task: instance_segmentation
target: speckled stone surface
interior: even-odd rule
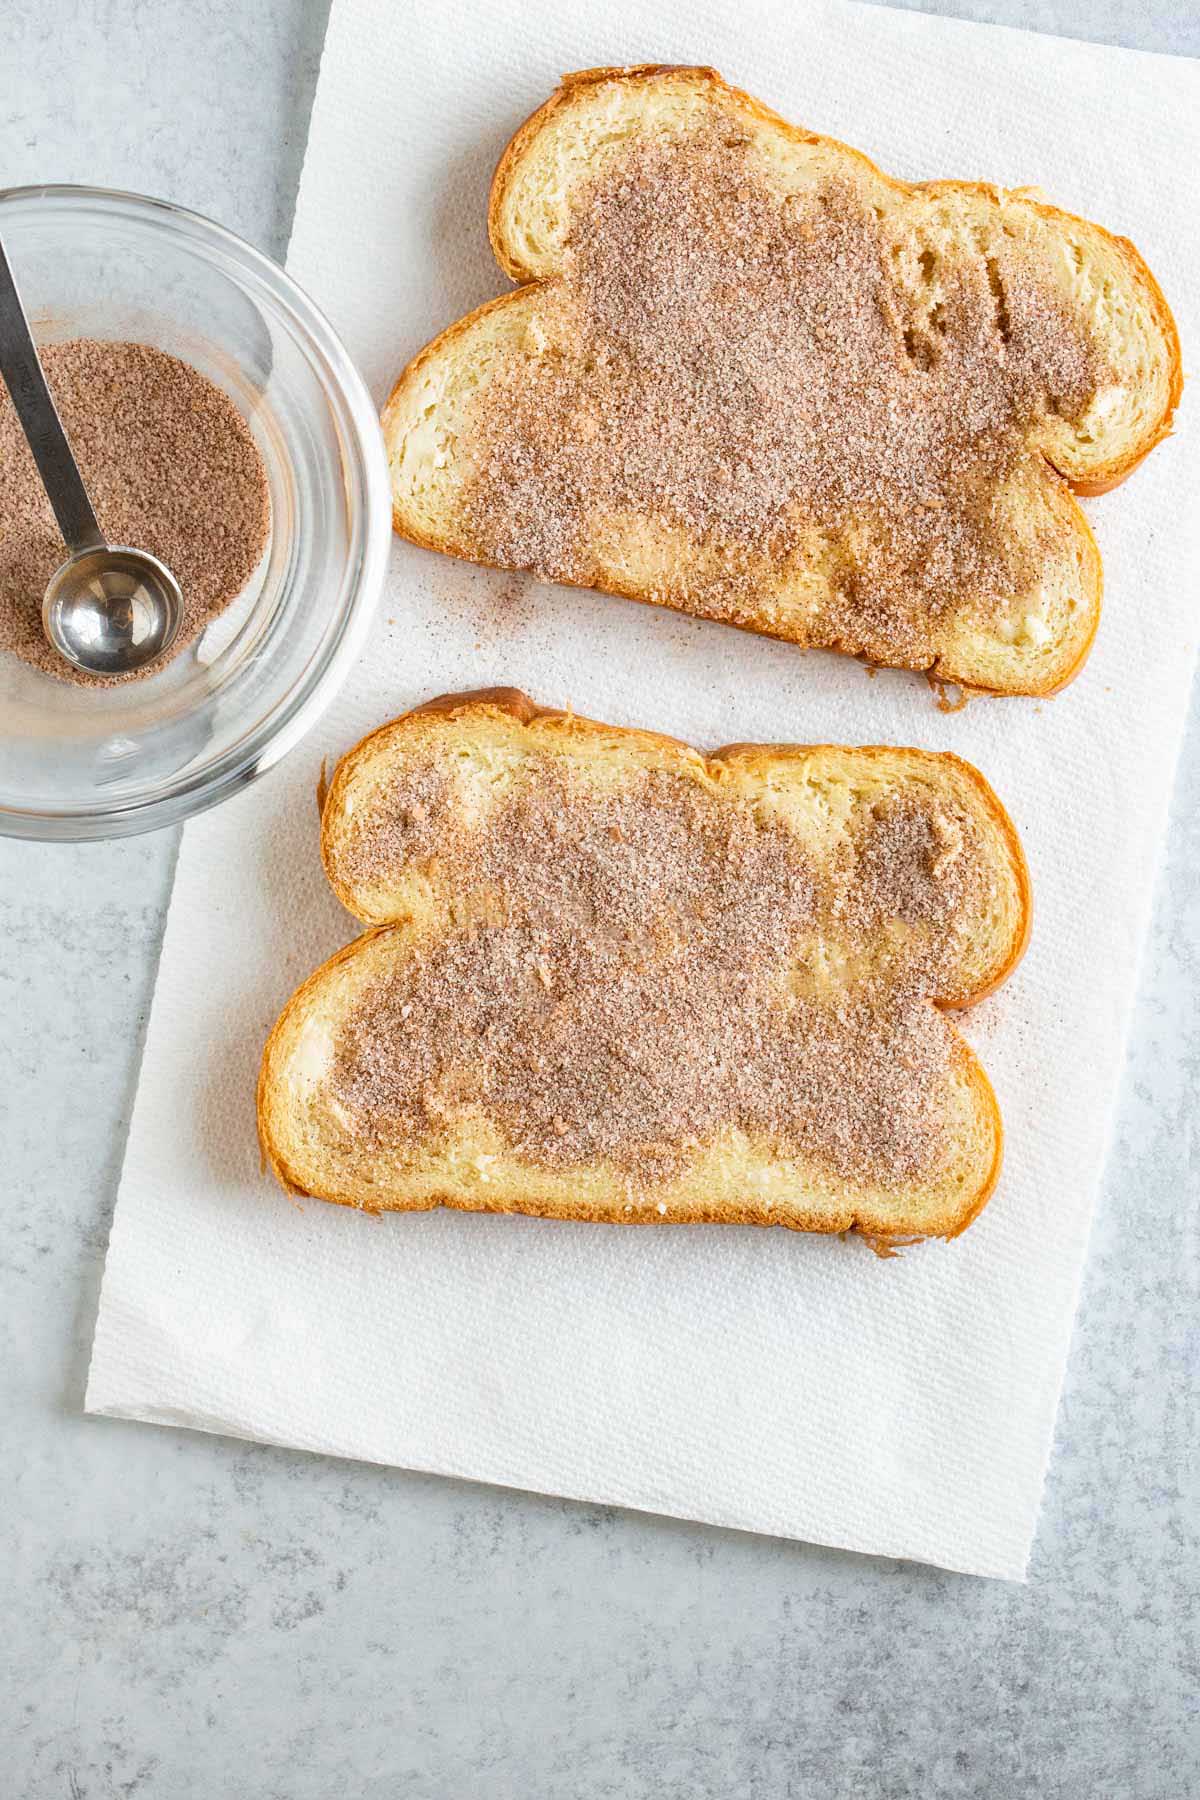
[[[8,1186],[2,1305],[0,1792],[24,1800],[162,1796],[166,1800],[493,1800],[941,1800],[1184,1800],[1200,1791],[1200,1417],[1200,1278],[1196,1210],[1200,1052],[1200,712],[1196,712],[1180,776],[1114,1147],[1100,1202],[1030,1585],[1023,1589],[817,1549],[80,1415],[88,1343],[175,851],[174,836],[66,850],[0,842],[0,1111]],[[284,249],[324,22],[324,0],[167,0],[117,7],[18,0],[5,9],[0,140],[5,181],[71,179],[140,187],[211,211],[273,252]],[[950,0],[941,10],[1181,53],[1200,51],[1200,9],[1093,1]]]

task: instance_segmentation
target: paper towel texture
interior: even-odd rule
[[[1086,505],[1106,562],[1107,598],[1097,646],[1081,678],[1057,701],[978,701],[951,717],[936,711],[925,683],[625,602],[480,571],[398,544],[371,644],[324,724],[261,785],[186,828],[103,1287],[87,1408],[664,1512],[1019,1579],[1026,1568],[1195,654],[1200,545],[1200,446],[1185,399],[1178,433],[1119,491]],[[745,739],[901,742],[956,750],[978,764],[1013,814],[1032,865],[1034,943],[1011,983],[964,1020],[1000,1094],[1009,1151],[998,1194],[965,1238],[880,1263],[865,1246],[734,1227],[634,1230],[447,1214],[370,1219],[312,1202],[297,1208],[259,1174],[253,1092],[262,1040],[296,982],[353,933],[319,870],[314,786],[321,759],[432,692],[493,683],[523,685],[540,701],[714,745]],[[1186,354],[1199,335],[1200,258],[1191,175],[1200,163],[1200,78],[1188,63],[864,7],[688,4],[584,6],[580,0],[402,9],[380,0],[334,0],[289,266],[331,316],[381,402],[406,359],[441,325],[504,288],[485,241],[486,184],[507,136],[568,68],[651,59],[710,63],[791,119],[861,146],[891,173],[1041,185],[1055,201],[1135,238],[1176,309]]]

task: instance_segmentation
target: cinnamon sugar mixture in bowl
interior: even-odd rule
[[[252,435],[233,401],[209,379],[184,361],[146,344],[85,339],[46,344],[40,352],[47,379],[100,524],[109,542],[148,551],[165,563],[180,583],[184,607],[183,624],[168,657],[124,676],[99,677],[74,668],[51,647],[42,630],[41,605],[47,581],[67,553],[7,390],[0,388],[0,650],[10,651],[50,676],[88,686],[147,679],[181,651],[241,592],[261,559],[267,540],[270,514],[266,473]]]
[[[46,839],[106,838],[173,824],[243,787],[294,745],[322,711],[359,651],[381,588],[390,541],[387,471],[374,403],[329,324],[282,268],[219,225],[164,201],[85,187],[42,186],[0,191],[0,229],[49,378],[104,531],[161,557],[180,582],[186,615],[179,646],[134,677],[81,680],[47,652],[39,615],[46,577],[63,559],[63,548],[5,393],[0,404],[0,833]]]

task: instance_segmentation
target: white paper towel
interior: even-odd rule
[[[1027,1562],[1194,659],[1200,547],[1200,454],[1186,404],[1180,431],[1120,492],[1088,505],[1106,559],[1108,598],[1097,647],[1081,679],[1056,702],[980,702],[943,717],[921,683],[602,596],[524,585],[398,545],[373,641],[325,724],[271,778],[186,830],[109,1254],[88,1389],[87,1408],[599,1500],[1019,1579]],[[958,750],[979,764],[1014,814],[1031,860],[1037,905],[1033,947],[1015,979],[966,1021],[1001,1095],[1009,1153],[999,1192],[966,1238],[881,1263],[862,1245],[737,1227],[639,1230],[440,1214],[373,1220],[313,1202],[297,1209],[259,1174],[253,1091],[262,1038],[295,983],[352,933],[318,868],[314,781],[322,758],[433,691],[508,682],[601,719],[662,728],[706,747],[736,739],[894,741]],[[857,6],[623,0],[397,8],[382,0],[335,0],[294,231],[290,267],[334,318],[379,398],[427,335],[505,285],[487,253],[484,213],[490,168],[512,129],[569,68],[648,59],[709,62],[789,117],[862,146],[892,172],[1041,184],[1057,202],[1134,236],[1163,282],[1188,345],[1200,337],[1194,174],[1200,163],[1200,84],[1194,64]]]

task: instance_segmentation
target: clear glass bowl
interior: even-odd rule
[[[324,317],[277,265],[218,225],[170,204],[127,193],[61,186],[0,190],[0,230],[38,342],[85,336],[146,342],[188,361],[224,389],[243,413],[261,452],[270,487],[272,530],[261,565],[243,595],[176,659],[143,680],[106,688],[67,685],[0,653],[0,833],[63,840],[116,837],[174,823],[228,796],[269,767],[300,739],[330,701],[359,649],[382,585],[390,538],[390,497],[385,455],[375,409],[349,357]]]

